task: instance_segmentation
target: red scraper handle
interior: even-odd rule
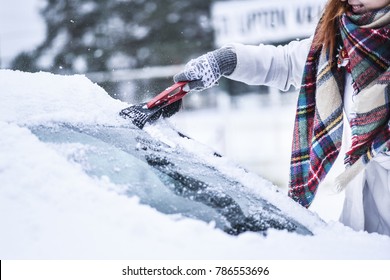
[[[184,87],[188,82],[177,82],[163,91],[148,102],[146,105],[148,109],[152,108],[161,104],[168,105],[173,103],[179,100],[185,96],[188,92],[183,89]]]

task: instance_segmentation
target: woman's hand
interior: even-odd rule
[[[237,63],[237,58],[234,49],[229,47],[224,47],[207,53],[195,59],[190,60],[185,66],[184,70],[173,76],[174,82],[188,81],[188,89],[184,90],[192,90],[201,91],[216,85],[221,76],[229,76],[234,70]]]

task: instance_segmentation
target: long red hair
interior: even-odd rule
[[[315,46],[324,46],[330,53],[330,59],[332,60],[334,57],[334,53],[336,46],[336,35],[339,31],[338,30],[338,19],[341,15],[347,11],[348,7],[347,1],[335,0],[329,0],[326,5],[318,26],[317,34],[313,42]]]

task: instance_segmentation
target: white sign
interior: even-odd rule
[[[211,12],[215,34],[215,42],[216,46],[221,46],[228,43],[236,42],[248,44],[271,43],[275,43],[287,41],[292,39],[309,37],[314,31],[326,2],[326,0],[276,0],[272,1],[266,0],[246,0],[242,1],[232,1],[214,2]]]

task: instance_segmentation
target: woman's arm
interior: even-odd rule
[[[301,83],[304,67],[311,44],[312,38],[299,41],[293,41],[286,45],[282,46],[263,45],[255,46],[239,44],[231,44],[235,51],[237,56],[237,65],[234,71],[227,78],[234,80],[243,82],[250,85],[265,85],[275,87],[281,90],[288,90],[292,86],[299,88]]]

